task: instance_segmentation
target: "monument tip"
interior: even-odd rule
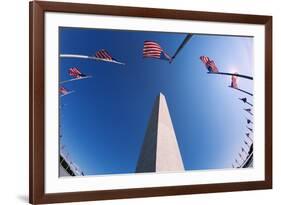
[[[160,91],[158,98],[159,100],[163,99],[162,100],[166,101],[166,99],[165,95],[161,92]]]

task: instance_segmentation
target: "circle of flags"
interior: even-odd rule
[[[177,49],[173,56],[171,56],[166,52],[164,50],[158,42],[151,40],[145,40],[142,52],[144,58],[152,58],[158,60],[166,60],[171,64],[178,54],[183,48],[190,40],[194,34],[187,34],[187,35]],[[253,128],[250,127],[253,125],[253,121],[247,117],[245,121],[246,123],[246,127],[249,132],[245,133],[245,137],[242,144],[237,156],[232,164],[232,168],[239,168],[248,167],[250,162],[253,158],[253,140],[252,138]],[[253,80],[253,77],[236,73],[220,72],[214,61],[207,56],[202,55],[199,58],[205,66],[207,70],[207,74],[212,74],[224,76],[231,76],[231,81],[228,87],[232,89],[240,92],[247,95],[247,96],[252,98],[253,94],[247,91],[240,88],[238,84],[238,78],[243,78],[249,80]],[[86,74],[82,72],[79,68],[75,67],[68,68],[68,73],[69,79],[60,82],[59,93],[60,97],[64,97],[75,92],[75,91],[68,88],[64,85],[71,82],[83,80],[92,78],[92,75]],[[92,56],[76,54],[60,54],[60,58],[72,58],[85,59],[122,65],[126,65],[126,64],[117,60],[105,49],[101,49]],[[60,164],[64,166],[64,168],[69,170],[70,175],[74,176],[79,175],[84,175],[83,171],[69,158],[69,153],[65,154],[63,152],[65,151],[65,147],[66,146],[62,145],[60,150],[60,158],[61,156]],[[244,111],[248,113],[250,117],[253,116],[252,108],[253,104],[249,102],[247,97],[239,98],[244,104],[251,107],[244,108]]]

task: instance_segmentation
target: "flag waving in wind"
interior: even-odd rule
[[[219,71],[213,60],[212,61],[209,57],[205,56],[201,56],[200,59],[205,65],[208,71],[212,73],[216,73],[219,72]]]
[[[238,80],[237,79],[238,77],[234,75],[232,75],[231,78],[231,85],[229,85],[233,88],[236,88],[237,90],[238,86],[238,81],[237,83]]]
[[[59,88],[59,93],[61,94],[60,97],[62,97],[74,92],[75,91],[70,91],[66,88],[62,86]]]
[[[153,41],[144,41],[143,56],[145,58],[153,58],[167,60],[170,62],[172,61],[172,59],[161,47],[157,42]]]
[[[247,120],[247,124],[254,123],[249,119],[245,119]]]
[[[59,90],[62,95],[64,95],[68,93],[69,91],[64,87],[60,87],[60,89]]]
[[[97,51],[94,56],[94,57],[91,58],[95,58],[93,59],[98,60],[108,62],[117,64],[121,64],[124,65],[124,63],[118,61],[114,58],[112,56],[107,50],[103,49],[102,49],[98,51]]]
[[[247,98],[241,98],[239,99],[245,103],[247,103]]]
[[[116,60],[113,58],[112,57],[109,53],[109,52],[104,49],[97,51],[95,55],[96,58],[107,60],[111,61],[112,60]]]
[[[93,57],[88,57],[91,58],[92,58],[96,60],[103,61],[111,63],[122,64],[120,65],[125,65],[125,63],[120,62],[114,58],[113,59],[112,55],[110,55],[108,51],[104,49],[100,49],[102,50],[97,51]]]
[[[62,84],[74,81],[81,80],[89,78],[93,78],[92,77],[91,75],[87,75],[81,72],[78,68],[74,67],[70,68],[69,67],[68,73],[72,78],[73,76],[73,78],[66,80],[60,82],[60,84]]]
[[[74,68],[70,68],[68,72],[70,76],[74,77],[75,78],[87,77],[86,76],[86,75],[80,72],[77,68],[73,67]]]
[[[117,61],[117,60],[112,57],[109,53],[109,52],[104,49],[101,49],[94,54],[96,55],[87,56],[89,55],[75,54],[60,54],[60,57],[65,58],[72,58],[87,59],[99,61],[102,61],[112,63],[123,65],[125,65],[125,63]]]

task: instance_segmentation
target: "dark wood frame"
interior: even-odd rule
[[[36,204],[47,203],[97,200],[129,198],[188,194],[218,192],[263,189],[268,189],[272,188],[272,16],[248,15],[204,12],[160,9],[127,7],[97,5],[49,2],[41,2],[35,1],[30,3],[29,7],[30,11],[30,34],[29,38],[30,46],[30,71],[29,75],[30,79],[30,113],[29,111],[30,119],[29,159],[30,163],[29,168],[29,197],[30,203]],[[201,21],[258,24],[265,26],[265,181],[260,181],[212,184],[177,186],[129,189],[64,193],[45,194],[44,189],[44,101],[45,97],[44,88],[44,13],[49,11],[58,12],[94,14],[135,17],[147,17],[167,19],[197,20]]]

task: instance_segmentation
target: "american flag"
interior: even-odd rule
[[[231,87],[234,88],[238,88],[237,77],[238,76],[232,75],[231,80]]]
[[[248,108],[243,110],[246,110],[244,111],[251,112],[251,108]]]
[[[240,98],[240,100],[242,100],[245,104],[247,102],[247,98]]]
[[[73,67],[74,68],[70,68],[68,72],[70,76],[74,77],[75,78],[85,77],[86,75],[80,72],[77,68]]]
[[[219,72],[218,69],[215,64],[213,60],[210,60],[210,58],[206,56],[201,56],[200,59],[205,65],[209,72]]]
[[[95,55],[95,57],[100,59],[111,60],[109,61],[114,60],[116,59],[113,59],[111,55],[104,49],[97,51]]]
[[[148,58],[153,58],[167,60],[171,62],[172,58],[165,52],[164,51],[158,43],[154,41],[144,41],[143,56],[143,57]]]
[[[65,95],[69,93],[69,92],[65,87],[61,87],[60,86],[59,91],[62,95]]]
[[[252,133],[253,131],[253,129],[249,127],[247,127]]]

